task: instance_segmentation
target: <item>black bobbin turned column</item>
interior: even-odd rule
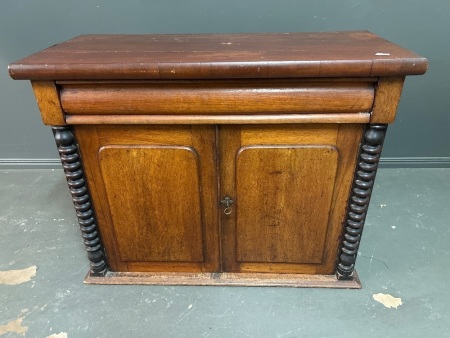
[[[344,230],[340,254],[338,259],[337,276],[338,280],[351,280],[354,276],[354,267],[368,208],[380,157],[387,127],[387,125],[381,124],[369,125],[364,135],[359,155],[359,159],[355,174],[346,217]]]
[[[79,151],[75,138],[68,126],[54,126],[52,128],[67,181],[75,208],[83,238],[90,262],[90,274],[93,276],[103,276],[107,273],[107,268],[105,256],[103,248],[99,235],[96,221],[85,179]]]

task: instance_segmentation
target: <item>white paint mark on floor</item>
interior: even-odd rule
[[[21,284],[30,281],[32,277],[36,276],[37,267],[35,266],[31,266],[29,267],[24,269],[18,270],[12,270],[0,271],[0,284],[13,285]]]
[[[402,305],[402,301],[401,298],[397,298],[392,296],[392,295],[387,294],[380,293],[376,294],[373,294],[373,299],[388,308],[393,308],[397,309],[399,307],[398,306]]]
[[[52,334],[52,335],[45,337],[48,338],[67,338],[68,336],[66,332],[61,332],[57,334]]]
[[[392,229],[396,229],[396,226],[391,226]]]
[[[195,310],[195,307],[193,307],[193,304],[191,304],[189,305],[187,310],[180,314],[179,319],[177,322],[177,324],[178,324],[191,314],[191,312]]]
[[[390,53],[385,53],[379,52],[374,55],[378,56],[390,56]]]
[[[380,208],[386,207],[388,205],[384,204],[380,204]]]
[[[28,330],[28,326],[22,326],[22,322],[23,318],[18,318],[18,319],[11,321],[4,325],[0,325],[0,336],[9,332],[21,334],[23,337]]]

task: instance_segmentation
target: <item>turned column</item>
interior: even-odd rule
[[[65,126],[54,126],[52,128],[59,153],[76,212],[90,263],[90,274],[93,276],[104,276],[107,271],[106,260],[103,247],[99,236],[97,224],[94,211],[91,203],[88,189],[85,178],[77,143],[69,127]]]
[[[342,238],[341,250],[338,259],[337,278],[341,280],[351,280],[354,276],[354,267],[368,208],[380,157],[387,127],[385,124],[370,124],[363,137],[362,145],[360,149],[358,163],[356,168],[346,216],[344,225],[345,227]]]

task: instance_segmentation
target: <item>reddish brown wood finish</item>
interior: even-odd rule
[[[66,123],[70,125],[138,125],[142,124],[161,125],[208,124],[269,124],[316,123],[337,123],[341,124],[350,123],[368,123],[371,117],[371,113],[339,113],[335,114],[287,114],[265,115],[167,115],[66,115]]]
[[[261,114],[300,113],[351,113],[370,112],[374,98],[374,84],[370,82],[343,81],[331,83],[318,82],[252,81],[192,82],[192,81],[169,83],[163,81],[143,84],[133,83],[122,83],[104,84],[100,83],[84,84],[68,84],[61,87],[61,103],[64,110],[67,114],[97,115],[148,114],[184,115],[197,114]]]
[[[267,144],[245,146],[239,149],[236,158],[236,227],[237,261],[244,263],[279,263],[302,264],[321,264],[329,220],[329,213],[317,213],[317,210],[329,210],[331,205],[339,152],[333,145],[289,145]]]
[[[77,126],[75,130],[79,140],[88,181],[94,185],[92,196],[93,201],[100,214],[99,219],[101,230],[107,234],[103,238],[112,271],[219,271],[219,236],[216,206],[217,200],[217,192],[215,162],[215,128],[210,126],[133,126],[128,128],[124,126]]]
[[[239,78],[343,77],[399,76],[424,73],[428,67],[426,59],[366,31],[350,31],[344,32],[265,34],[216,34],[194,35],[83,35],[54,46],[14,63],[9,66],[10,75],[16,79],[51,80],[160,79],[208,79]]]
[[[122,259],[128,262],[204,262],[202,233],[204,226],[202,219],[204,206],[201,200],[199,169],[200,160],[196,150],[191,147],[160,145],[106,145],[99,149],[98,154],[109,206],[114,220],[115,231]]]
[[[165,285],[191,285],[214,286],[244,286],[275,287],[327,288],[354,289],[361,289],[361,284],[356,272],[353,280],[337,280],[336,275],[318,275],[296,274],[264,273],[190,273],[162,272],[158,273],[108,272],[104,278],[87,275],[84,281],[87,284],[101,284],[114,285],[118,284]]]
[[[59,99],[59,95],[57,87],[53,81],[32,81],[32,86],[41,115],[44,125],[65,125],[65,115],[61,107],[61,103]]]
[[[265,126],[220,126],[220,146],[221,196],[230,196],[236,203],[231,207],[232,213],[228,215],[222,211],[222,253],[224,271],[243,272],[265,272],[323,274],[331,274],[334,270],[342,223],[356,159],[357,148],[362,132],[362,125],[309,125]],[[251,155],[252,159],[240,159],[246,151],[258,152]]]
[[[371,118],[370,122],[374,124],[379,123],[393,123],[395,119],[396,113],[403,87],[404,77],[386,77],[379,80],[376,90],[376,94]]]
[[[31,79],[44,123],[70,126],[53,128],[59,132],[57,143],[66,142],[70,149],[63,149],[62,161],[69,174],[87,178],[76,183],[73,193],[85,209],[95,210],[99,233],[81,218],[84,239],[101,238],[105,248],[91,241],[97,251],[106,254],[108,269],[105,277],[88,276],[87,283],[120,283],[194,285],[282,285],[312,287],[360,287],[354,266],[364,218],[381,148],[372,149],[373,131],[366,134],[357,171],[356,164],[364,130],[383,129],[394,121],[405,75],[424,74],[428,60],[365,31],[320,33],[203,35],[84,35],[52,47],[9,65],[10,75],[16,79]],[[76,136],[64,141],[60,134],[70,128]],[[78,149],[81,154],[84,172],[79,166]],[[364,189],[351,189],[353,181]],[[101,275],[106,272],[102,255]],[[91,195],[86,194],[86,182]]]

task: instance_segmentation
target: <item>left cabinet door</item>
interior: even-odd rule
[[[164,126],[84,125],[75,127],[75,132],[80,148],[82,159],[97,217],[101,237],[105,247],[109,266],[112,271],[216,272],[220,270],[219,253],[219,237],[217,207],[216,130],[214,126]]]

